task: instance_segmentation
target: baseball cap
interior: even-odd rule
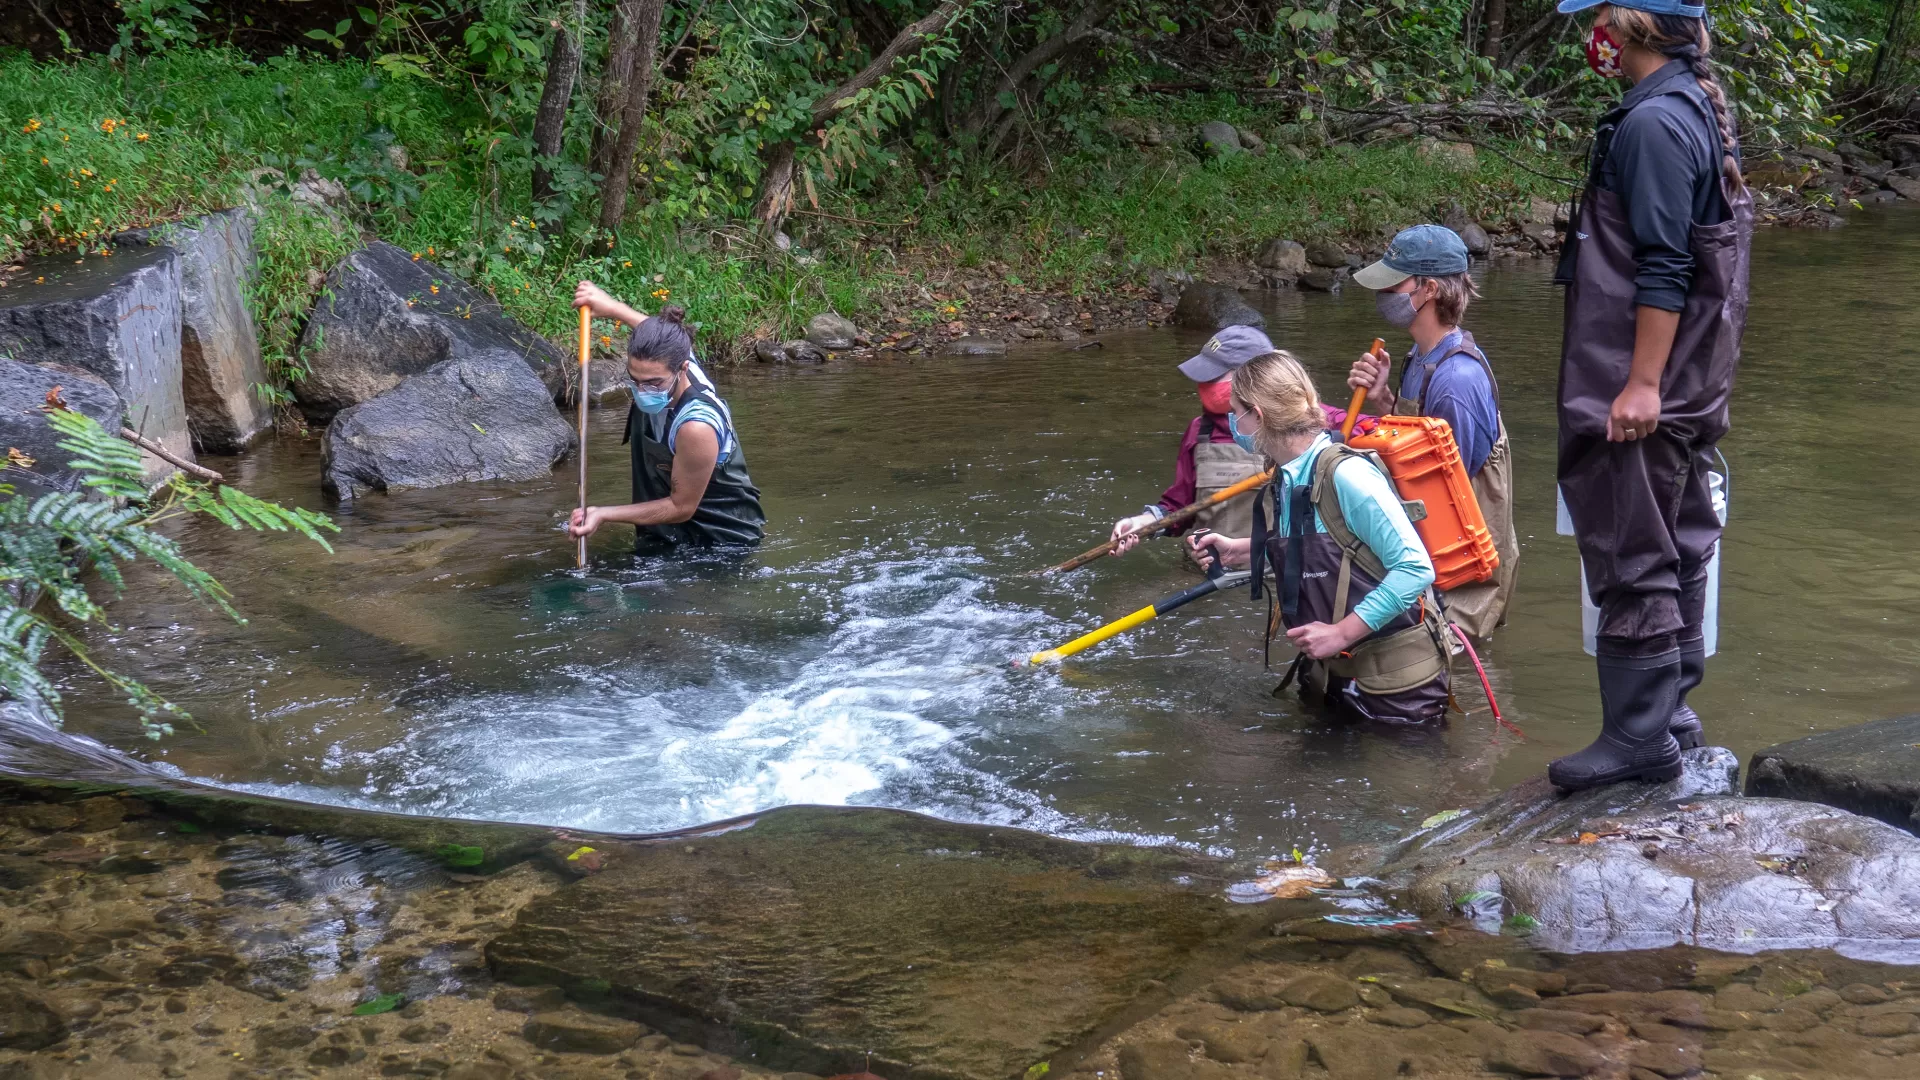
[[[1198,354],[1179,365],[1179,371],[1197,383],[1212,382],[1227,376],[1254,358],[1277,350],[1265,333],[1255,327],[1235,325],[1219,329]]]
[[[1368,289],[1377,290],[1390,288],[1411,277],[1442,277],[1466,273],[1469,269],[1469,256],[1464,242],[1454,231],[1441,225],[1423,224],[1404,229],[1394,237],[1381,259],[1355,273],[1353,280]]]
[[[1558,13],[1573,14],[1609,2],[1616,6],[1645,11],[1654,14],[1665,14],[1696,18],[1705,17],[1705,5],[1680,3],[1676,0],[1561,0],[1557,7]]]

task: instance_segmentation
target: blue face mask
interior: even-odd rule
[[[643,389],[630,380],[630,393],[636,406],[643,412],[649,414],[658,414],[664,411],[670,403],[672,395],[670,390],[655,391]]]
[[[1243,450],[1253,454],[1259,452],[1253,435],[1244,434],[1238,429],[1237,420],[1237,413],[1230,411],[1228,415],[1230,433],[1235,444]]]

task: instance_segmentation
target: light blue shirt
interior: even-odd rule
[[[715,467],[725,464],[734,452],[737,442],[729,410],[722,400],[718,410],[703,400],[690,403],[676,416],[667,433],[666,440],[669,451],[676,451],[677,435],[681,427],[689,421],[701,422],[715,430],[719,447]],[[716,388],[696,361],[690,361],[687,368],[691,385],[690,392],[703,389],[713,392]],[[720,400],[716,391],[714,400]]]
[[[1333,483],[1343,516],[1356,537],[1379,558],[1386,571],[1381,583],[1353,608],[1370,630],[1377,630],[1413,605],[1432,584],[1436,575],[1430,558],[1389,479],[1366,460],[1349,458],[1334,470]],[[1276,533],[1283,538],[1290,530],[1290,500],[1283,494],[1296,486],[1311,484],[1318,455],[1333,443],[1330,434],[1323,433],[1296,459],[1281,467],[1282,497],[1276,500]],[[1314,533],[1328,532],[1316,512],[1311,525]]]

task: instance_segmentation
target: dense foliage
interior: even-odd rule
[[[163,570],[201,600],[238,620],[221,583],[191,563],[172,541],[154,529],[166,519],[192,514],[209,516],[235,529],[295,531],[327,548],[321,530],[338,530],[324,515],[259,500],[227,485],[216,487],[178,473],[154,492],[147,492],[140,451],[80,413],[50,405],[46,421],[63,436],[57,445],[73,456],[68,465],[82,477],[80,490],[27,496],[0,482],[0,690],[57,719],[62,697],[38,666],[48,643],[57,642],[109,684],[122,691],[139,714],[151,738],[172,732],[166,718],[186,719],[186,714],[139,682],[96,663],[75,632],[74,625],[106,625],[106,613],[95,592],[118,593],[126,587],[126,566],[144,559]],[[33,470],[39,464],[15,452],[5,469]]]
[[[239,15],[202,0],[139,0],[111,13],[112,36],[62,31],[58,45],[0,59],[0,254],[95,245],[118,228],[252,195],[265,200],[273,242],[259,312],[277,369],[290,380],[302,371],[290,345],[323,270],[358,236],[293,212],[284,192],[307,172],[344,185],[353,222],[474,278],[536,327],[560,332],[571,281],[589,275],[642,302],[674,299],[727,339],[788,327],[824,306],[857,313],[904,268],[963,257],[995,259],[1033,287],[1088,288],[1211,254],[1247,253],[1278,230],[1359,235],[1458,205],[1473,213],[1555,187],[1546,177],[1575,175],[1586,119],[1618,89],[1585,71],[1581,20],[1555,15],[1550,0],[1251,0],[1225,5],[1162,0],[840,0],[802,6],[763,0],[379,0],[307,26],[302,4],[256,5]],[[1750,154],[1827,138],[1836,99],[1871,68],[1901,70],[1913,0],[1847,0],[1834,21],[1806,0],[1722,0],[1712,5],[1715,39]],[[617,221],[602,221],[626,91],[623,42],[651,75]],[[1193,143],[1194,126],[1223,118],[1284,144],[1257,158],[1215,163]],[[1414,156],[1410,135],[1468,139],[1485,150],[1464,179]]]

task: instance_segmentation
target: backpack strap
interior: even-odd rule
[[[1379,454],[1336,443],[1326,447],[1315,460],[1309,500],[1322,525],[1342,552],[1339,576],[1336,582],[1332,620],[1337,621],[1345,616],[1350,589],[1352,568],[1356,563],[1377,581],[1385,575],[1385,568],[1378,556],[1364,545],[1346,522],[1333,481],[1335,470],[1348,458],[1361,458],[1371,462],[1392,485],[1391,476]]]

